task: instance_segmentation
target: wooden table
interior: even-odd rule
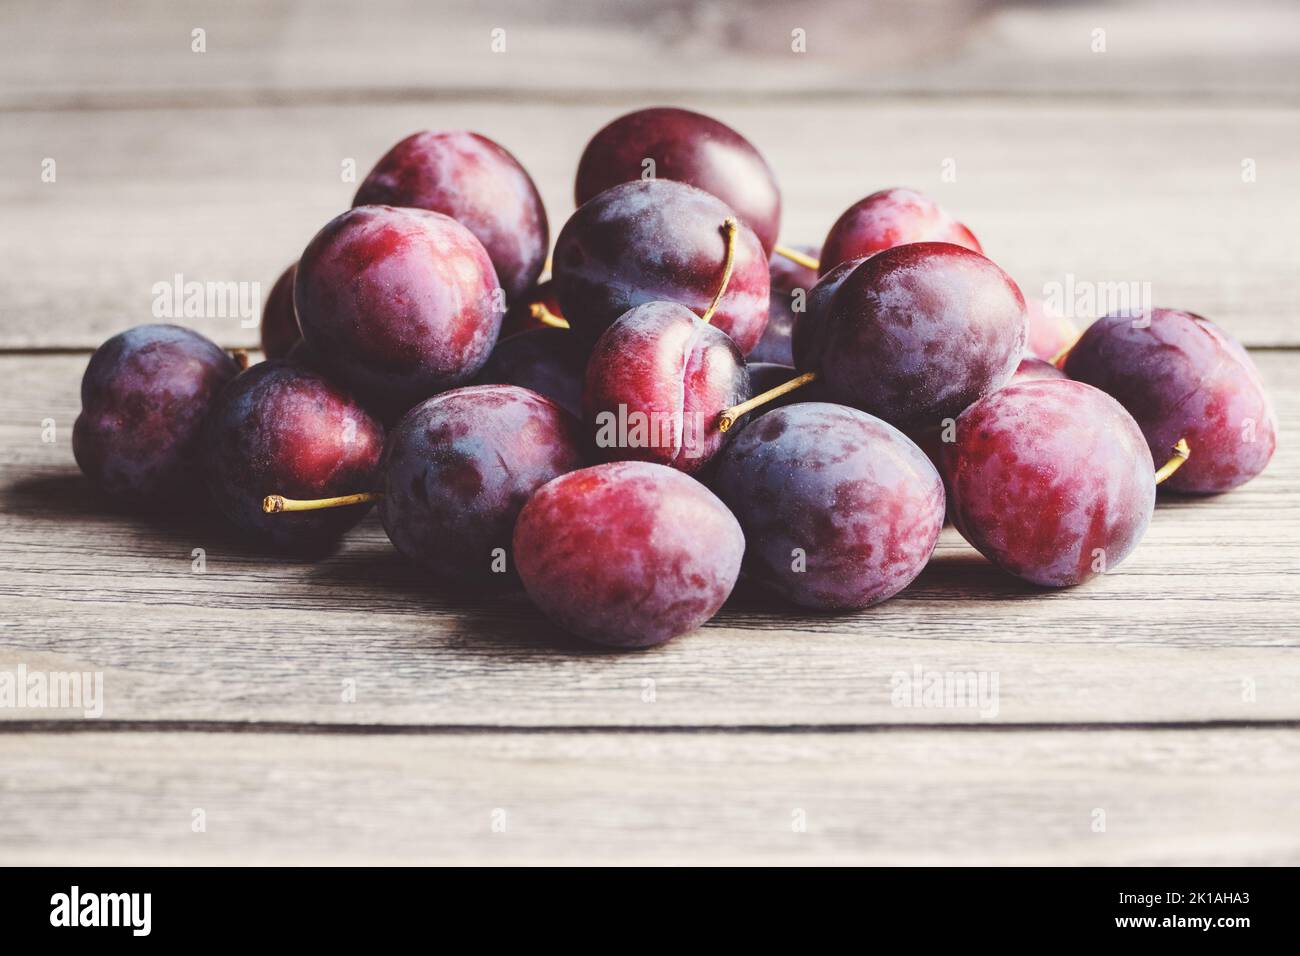
[[[871,30],[854,18],[861,4],[674,4],[670,14],[639,4],[415,4],[197,3],[144,0],[116,5],[7,3],[0,41],[0,671],[102,673],[104,713],[0,707],[0,862],[455,862],[1300,863],[1300,450],[1300,287],[1300,140],[1296,11],[1282,2],[1177,11],[1188,45],[1160,40],[1161,4],[1085,7],[874,4]],[[905,183],[931,192],[977,231],[990,254],[1032,292],[1052,281],[1150,281],[1156,302],[1210,314],[1252,348],[1279,409],[1282,443],[1269,471],[1241,491],[1208,500],[1162,500],[1141,549],[1116,571],[1074,591],[1042,592],[999,573],[948,529],[930,566],[903,595],[863,614],[800,613],[744,586],[705,629],[643,654],[601,654],[557,634],[521,600],[476,601],[436,592],[392,550],[373,515],[328,559],[309,565],[258,552],[218,529],[143,521],[104,507],[73,465],[69,439],[87,354],[111,333],[150,320],[154,283],[186,279],[269,283],[355,191],[340,175],[349,159],[363,173],[391,142],[420,127],[472,127],[507,144],[538,179],[556,231],[571,209],[571,172],[589,134],[621,111],[656,101],[705,109],[747,133],[771,159],[784,184],[787,242],[817,241],[841,209],[877,187]],[[895,687],[917,673],[971,672],[999,682],[998,710],[897,706]],[[236,318],[182,320],[232,348],[256,342]],[[793,28],[807,30],[806,58],[788,52]],[[490,53],[490,30],[506,29],[507,53]],[[1094,27],[1107,28],[1108,52],[1089,50]],[[191,52],[192,29],[204,28],[207,53]]]

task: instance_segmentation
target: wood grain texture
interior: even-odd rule
[[[376,0],[360,5],[344,0],[116,0],[109,13],[92,0],[48,4],[39,0],[10,0],[0,13],[0,104],[29,106],[300,99],[513,90],[554,99],[584,99],[613,90],[671,92],[710,90],[768,98],[867,92],[1161,95],[1200,100],[1210,95],[1296,97],[1300,78],[1300,12],[1286,0],[1241,0],[1229,6],[1209,0],[1085,0],[1068,4],[1030,4],[1001,0],[843,0]],[[206,53],[191,52],[193,29],[206,30]],[[493,30],[504,30],[504,52],[493,52]],[[802,30],[805,53],[793,52],[794,30]],[[1106,32],[1104,53],[1096,50],[1098,29]]]
[[[1275,730],[966,732],[928,730],[879,734],[477,734],[381,736],[246,734],[0,734],[1,855],[7,863],[448,863],[709,863],[1136,865],[1295,864],[1300,861],[1300,732]],[[205,832],[193,832],[194,810],[202,810]]]
[[[1142,547],[1115,572],[1082,588],[1049,593],[1024,585],[994,569],[948,528],[932,564],[903,595],[864,613],[811,615],[742,586],[717,619],[696,633],[642,654],[606,654],[578,645],[546,625],[521,597],[488,602],[437,593],[392,549],[373,515],[325,561],[307,565],[255,552],[208,522],[152,523],[111,511],[76,472],[68,444],[83,356],[0,357],[3,458],[0,462],[0,669],[103,671],[107,719],[531,726],[668,726],[1253,720],[1300,718],[1300,495],[1300,456],[1292,439],[1300,425],[1300,395],[1291,352],[1257,355],[1278,404],[1282,425],[1281,450],[1265,475],[1230,496],[1163,501]],[[896,706],[894,681],[917,670],[996,674],[999,688],[996,716],[971,708]],[[0,719],[78,719],[78,711],[0,710]],[[40,441],[45,418],[56,422],[56,442]],[[192,571],[194,548],[205,549],[206,573]]]
[[[680,102],[715,113],[755,139],[784,183],[786,241],[819,242],[840,211],[875,189],[904,183],[932,193],[977,231],[988,253],[1034,296],[1056,283],[1146,283],[1154,304],[1190,309],[1213,317],[1249,345],[1300,345],[1300,286],[1295,268],[1300,252],[1300,126],[1292,109],[1255,108],[1233,110],[1051,104],[855,102],[758,107],[689,98]],[[356,185],[342,181],[342,163],[352,159],[360,177],[393,141],[420,127],[475,127],[515,151],[543,190],[554,235],[572,210],[572,175],[586,140],[608,119],[645,101],[625,100],[615,105],[551,107],[468,101],[371,106],[7,114],[0,146],[0,262],[0,348],[93,348],[116,331],[154,318],[155,284],[192,281],[259,283],[262,296],[323,224],[350,204]],[[228,346],[255,344],[260,306],[246,317],[179,318]],[[42,160],[56,160],[57,182],[41,182]],[[1242,159],[1256,163],[1257,181],[1242,182]],[[956,182],[941,179],[948,159],[955,163]],[[1078,317],[1095,316],[1085,301]]]

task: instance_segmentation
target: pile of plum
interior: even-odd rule
[[[770,167],[748,140],[716,119],[664,107],[623,115],[595,134],[578,163],[575,210],[550,249],[546,214],[532,179],[505,148],[469,131],[418,132],[393,146],[359,186],[353,207],[325,225],[267,296],[261,332],[265,361],[246,368],[204,336],[176,326],[144,325],[114,336],[94,353],[84,376],[73,450],[82,471],[112,497],[152,510],[192,505],[203,487],[218,514],[250,539],[298,554],[323,554],[375,504],[392,544],[442,587],[498,593],[519,588],[557,625],[599,644],[627,648],[654,645],[705,623],[725,602],[742,571],[792,603],[817,610],[863,609],[901,592],[928,563],[946,519],[995,565],[1038,586],[1073,586],[1118,565],[1139,543],[1152,517],[1158,484],[1179,493],[1222,493],[1263,471],[1276,446],[1275,417],[1254,365],[1240,345],[1210,321],[1184,310],[1152,309],[1104,316],[1082,332],[1024,296],[1010,276],[984,255],[975,234],[929,198],[910,189],[883,189],[851,205],[817,248],[777,246],[782,198]]]

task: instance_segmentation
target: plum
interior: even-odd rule
[[[562,313],[575,331],[592,343],[630,308],[652,301],[678,302],[697,314],[704,314],[720,282],[728,247],[722,225],[735,214],[723,202],[703,191],[668,179],[627,182],[600,193],[577,210],[561,230],[554,253],[553,278]],[[742,223],[736,233],[732,279],[711,323],[730,336],[745,355],[755,347],[763,335],[769,303],[769,276],[766,255],[754,233]]]
[[[830,270],[811,287],[806,298],[804,312],[796,315],[794,325],[791,331],[791,356],[795,367],[806,366],[811,362],[811,355],[819,346],[820,338],[825,327],[823,321],[828,312],[830,303],[843,282],[866,257],[849,260]]]
[[[420,400],[469,381],[482,368],[498,336],[503,306],[493,267],[482,245],[467,228],[445,215],[420,209],[361,205],[331,220],[311,241],[298,264],[293,298],[302,332],[325,371],[390,421]]]
[[[359,186],[353,206],[378,205],[419,208],[449,216],[468,228],[485,248],[509,301],[523,295],[536,281],[543,268],[549,244],[548,223],[543,203],[534,183],[522,165],[503,147],[480,134],[459,130],[420,131],[401,140],[384,155]]]
[[[735,130],[708,116],[678,108],[648,108],[620,116],[595,134],[580,157],[574,195],[579,207],[603,191],[622,183],[655,178],[686,183],[722,199],[754,232],[768,255],[774,248],[780,228],[781,196],[774,174],[757,149]]]
[[[1191,312],[1158,308],[1145,312],[1108,315],[1093,323],[1069,352],[1063,369],[1070,378],[1098,387],[1118,400],[1135,418],[1156,460],[1162,460],[1176,441],[1184,438],[1191,447],[1190,460],[1161,487],[1177,492],[1214,494],[1237,488],[1263,471],[1276,449],[1277,418],[1254,363],[1239,343],[1211,321]]]
[[[770,282],[770,295],[768,321],[761,340],[748,356],[749,361],[793,365],[791,337],[798,316],[806,310],[808,293],[818,282],[817,271],[793,261],[780,253],[773,253],[769,260]],[[796,251],[815,259],[820,253],[818,246],[795,246]]]
[[[541,327],[516,334],[499,342],[477,378],[477,383],[514,385],[530,389],[552,400],[576,417],[582,417],[582,396],[588,361],[589,349],[584,341],[567,330],[557,328]]]
[[[81,383],[82,410],[75,423],[72,438],[74,456],[83,473],[110,496],[135,506],[170,507],[201,483],[198,467],[201,429],[217,393],[240,372],[237,363],[217,345],[199,333],[175,325],[142,325],[115,335],[98,348],[89,361]]]
[[[800,372],[815,372],[833,400],[865,410],[906,431],[937,425],[1009,380],[1022,354],[1026,335],[1025,304],[1019,289],[1006,273],[980,254],[950,243],[926,242],[898,246],[873,254],[843,276],[824,312],[814,304],[808,334],[796,327],[794,354]]]
[[[281,503],[268,511],[267,497],[314,500],[370,492],[376,488],[384,429],[352,396],[322,376],[288,360],[272,360],[255,365],[231,381],[216,399],[203,433],[203,463],[210,491],[219,509],[234,526],[258,542],[289,551],[318,552],[326,550],[365,515],[369,505],[362,503],[334,509],[295,511]]]
[[[864,412],[834,404],[813,402],[795,404],[772,411],[745,428],[721,454],[714,484],[739,521],[747,540],[745,571],[791,602],[817,609],[862,609],[893,596],[913,581],[929,561],[944,521],[944,490],[939,475],[926,455],[897,429]]]
[[[836,266],[850,259],[864,257],[902,244],[924,242],[945,242],[959,245],[978,253],[982,252],[981,245],[969,229],[954,219],[933,199],[917,191],[903,188],[892,188],[873,193],[850,206],[832,226],[822,246],[819,271],[824,275]]]
[[[1117,566],[1138,546],[1153,513],[1156,484],[1153,460],[1137,424],[1118,402],[1095,387],[1068,380],[1028,380],[1009,385],[977,401],[956,419],[954,442],[941,443],[940,456],[954,525],[971,544],[995,564],[1014,575],[1044,587],[1073,586]]]
[[[627,459],[651,461],[694,474],[704,467],[721,447],[727,436],[717,427],[720,412],[749,398],[749,385],[744,360],[732,339],[678,303],[653,301],[631,308],[600,337],[588,362],[583,397],[584,419],[599,455],[608,460]]]
[[[296,344],[303,340],[293,305],[293,288],[297,263],[293,263],[281,274],[272,287],[264,305],[260,328],[261,349],[266,359],[284,358]]]
[[[1022,357],[1011,379],[1011,384],[1027,380],[1052,380],[1067,379],[1066,375],[1061,369],[1047,361],[1027,355]]]
[[[437,583],[500,591],[519,586],[510,552],[512,531],[518,514],[533,493],[547,481],[583,466],[579,422],[555,403],[531,390],[510,385],[481,385],[455,389],[426,400],[409,411],[388,437],[383,457],[384,493],[378,512],[396,550],[424,567]]]
[[[735,518],[715,495],[694,479],[668,467],[647,462],[625,461],[598,465],[561,475],[538,490],[521,511],[514,533],[514,556],[524,588],[536,606],[558,626],[595,643],[618,648],[638,648],[658,644],[701,626],[718,612],[737,580],[745,547],[744,536]]]
[[[1057,358],[1076,341],[1080,331],[1073,321],[1057,314],[1042,300],[1030,298],[1026,300],[1028,331],[1026,353],[1048,362]]]

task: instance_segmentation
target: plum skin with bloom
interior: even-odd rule
[[[198,468],[202,426],[219,391],[240,372],[235,361],[214,343],[197,332],[174,325],[141,325],[111,337],[96,350],[88,364],[81,382],[82,410],[73,427],[72,448],[81,471],[110,496],[137,506],[170,507],[203,483]]]
[[[1154,462],[1137,424],[1117,401],[1094,387],[1070,380],[1031,380],[1009,385],[976,402],[956,419],[955,441],[941,443],[940,456],[954,524],[966,540],[999,567],[1029,582],[1048,587],[1074,586],[1119,565],[1138,545],[1152,516],[1155,499]]]
[[[728,438],[717,426],[722,411],[749,398],[748,376],[743,358],[733,340],[679,304],[668,302],[649,302],[629,310],[600,337],[588,361],[583,399],[584,419],[599,456],[607,460],[647,460],[693,474],[702,470]]]
[[[514,553],[520,577],[532,602],[558,626],[594,643],[617,648],[649,647],[695,629],[714,616],[731,593],[739,573],[745,545],[740,525],[719,499],[699,482],[673,469],[652,463],[624,461],[598,465],[566,474],[541,487],[520,513],[514,534]]]
[[[741,524],[747,543],[745,570],[769,588],[796,604],[818,610],[863,609],[893,596],[912,582],[930,560],[944,521],[944,487],[928,457],[897,429],[866,413],[840,405],[814,402],[790,405],[767,414],[743,430],[721,455],[714,485]]]
[[[864,257],[903,244],[922,242],[945,242],[959,245],[978,253],[983,251],[979,242],[967,227],[954,219],[931,197],[911,189],[891,188],[873,193],[850,206],[832,226],[822,246],[819,269],[823,276],[841,263],[851,259]]]
[[[527,389],[509,385],[479,385],[455,389],[426,400],[409,411],[388,437],[383,457],[384,493],[378,513],[396,550],[428,570],[437,583],[497,591],[518,587],[518,580],[510,550],[515,519],[531,495],[545,482],[584,465],[579,421],[550,400]]]
[[[755,147],[735,130],[708,116],[683,109],[662,107],[638,110],[615,119],[595,134],[580,157],[575,186],[575,202],[580,206],[603,191],[622,183],[642,179],[646,174],[645,160],[653,161],[652,178],[685,183],[708,192],[726,203],[755,233],[767,254],[771,254],[780,230],[781,196],[773,171]]]
[[[640,180],[611,187],[581,206],[560,231],[553,258],[553,281],[563,314],[575,332],[591,343],[630,308],[653,301],[678,302],[700,316],[707,310],[723,278],[727,244],[723,223],[735,213],[719,199],[701,190],[670,180]],[[732,338],[744,355],[753,350],[764,333],[769,305],[769,275],[766,255],[754,233],[742,222],[736,231],[734,267],[726,290],[711,323]]]
[[[939,424],[1011,379],[1022,355],[1026,335],[1025,306],[1021,291],[1005,272],[980,254],[949,243],[927,242],[895,246],[864,259],[842,276],[826,309],[814,304],[809,329],[796,328],[793,353],[801,371],[815,371],[832,399],[862,409],[908,432]]]
[[[324,227],[309,244],[298,265],[293,299],[304,338],[324,370],[390,421],[422,399],[469,381],[481,369],[496,341],[502,317],[496,276],[484,247],[467,228],[445,215],[414,208],[363,205],[344,212]]]
[[[217,507],[233,525],[255,539],[286,551],[319,552],[327,549],[370,510],[365,503],[324,510],[265,514],[262,501],[270,494],[296,499],[316,499],[372,491],[376,486],[385,430],[352,396],[323,377],[289,360],[273,360],[256,364],[229,383],[215,402],[203,434],[203,462],[209,488]]]
[[[1237,341],[1208,319],[1185,311],[1156,308],[1147,313],[1109,315],[1093,322],[1070,351],[1064,364],[1066,375],[1097,387],[1111,395],[1133,415],[1146,438],[1154,459],[1163,463],[1175,442],[1184,437],[1192,450],[1189,460],[1160,487],[1171,491],[1203,494],[1220,493],[1236,488],[1260,474],[1270,461],[1277,444],[1277,419],[1254,362]]]
[[[449,216],[468,228],[484,247],[510,302],[523,295],[536,281],[543,268],[549,244],[549,230],[545,208],[533,180],[513,155],[489,138],[463,130],[418,131],[399,142],[384,155],[359,186],[352,206],[379,205],[421,208]]]
[[[264,305],[260,328],[260,346],[266,360],[284,358],[302,338],[293,304],[293,287],[297,266],[294,262],[281,274],[273,285]]]

